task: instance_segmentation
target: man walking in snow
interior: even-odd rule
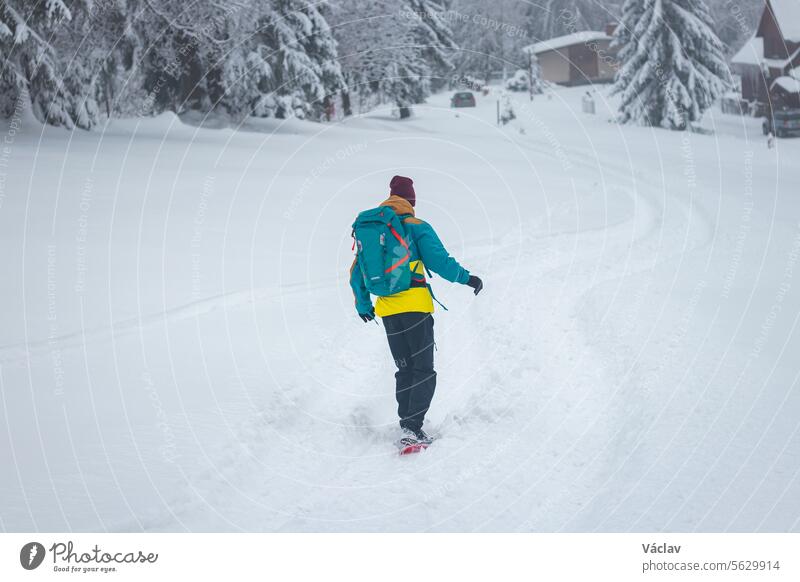
[[[364,322],[372,321],[376,315],[382,318],[386,332],[391,353],[397,367],[396,378],[396,396],[401,427],[403,434],[400,443],[404,446],[429,445],[432,439],[422,430],[425,415],[428,410],[435,391],[436,375],[434,364],[433,296],[425,276],[426,270],[433,271],[448,281],[468,285],[476,295],[484,288],[481,279],[471,274],[450,256],[432,227],[415,216],[414,208],[416,200],[412,179],[395,175],[390,182],[390,197],[379,206],[390,208],[400,219],[409,240],[407,248],[410,258],[411,283],[407,289],[390,295],[379,296],[374,307],[357,256],[350,270],[350,282],[355,298],[355,306],[358,314]]]

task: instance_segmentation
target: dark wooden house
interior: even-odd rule
[[[800,0],[766,0],[763,12],[756,32],[731,60],[731,69],[741,77],[741,99],[752,104],[759,104],[769,107],[792,107],[797,101],[798,95],[794,90],[797,85],[794,78],[800,71],[800,13]]]

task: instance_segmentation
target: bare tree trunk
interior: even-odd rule
[[[352,113],[352,108],[350,95],[349,91],[345,90],[341,95],[343,111],[345,117],[351,116],[353,112]]]

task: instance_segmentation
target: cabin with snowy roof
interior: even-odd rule
[[[741,88],[742,100],[775,108],[800,108],[800,36],[800,0],[767,0],[756,32],[731,60],[731,69],[741,77]]]
[[[617,50],[610,47],[614,25],[609,25],[605,31],[581,31],[533,44],[523,49],[526,53],[533,53],[537,58],[541,78],[552,83],[570,86],[609,82],[613,80],[617,66]]]

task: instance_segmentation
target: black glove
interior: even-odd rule
[[[366,323],[373,320],[375,317],[374,308],[369,311],[370,312],[364,313],[359,313],[358,315],[362,320],[362,321]]]
[[[482,280],[478,277],[470,274],[467,284],[470,287],[474,289],[474,294],[477,295],[483,288],[483,284]]]

